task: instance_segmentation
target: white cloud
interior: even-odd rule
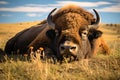
[[[17,12],[49,12],[51,8],[47,7],[41,8],[43,7],[37,7],[23,6],[18,6],[20,7],[8,8],[0,8],[0,11],[4,11]]]
[[[84,7],[97,7],[102,5],[111,4],[110,2],[105,2],[101,1],[97,2],[83,2],[71,1],[57,1],[57,4],[55,5],[59,5],[58,4],[62,6],[69,4],[74,4]],[[53,3],[53,5],[54,5],[54,4]]]
[[[8,4],[8,2],[4,1],[0,1],[0,4]]]
[[[100,9],[98,9],[98,11],[105,12],[120,12],[120,4],[116,4],[118,5],[112,5],[114,6],[107,7]]]
[[[40,17],[42,15],[35,13],[27,13],[26,15],[30,17]]]
[[[10,8],[6,8],[4,7],[0,8],[0,11],[4,11],[17,12],[48,12],[52,10],[53,8],[58,7],[65,6],[63,5],[70,4],[74,4],[79,5],[85,7],[96,7],[101,5],[110,4],[109,2],[83,2],[69,1],[57,1],[56,4],[49,4],[45,5],[33,4],[27,4],[23,6],[19,6]]]
[[[33,13],[28,13],[27,16],[32,17],[34,17],[38,15],[34,13]]]
[[[40,13],[44,13],[49,12],[56,7],[58,8],[64,6],[68,4],[74,4],[78,5],[82,7],[89,7],[87,8],[93,7],[98,8],[99,11],[106,12],[120,12],[120,4],[118,3],[114,4],[109,2],[104,1],[92,2],[84,2],[70,1],[56,1],[56,4],[48,4],[44,5],[36,4],[28,4],[21,6],[13,7],[9,8],[11,7],[5,8],[7,7],[1,7],[0,10],[1,11],[18,12],[28,12],[32,13],[33,12],[34,13],[39,12]],[[29,16],[37,16],[34,14],[35,15],[32,14],[30,15],[29,13]],[[103,8],[100,9],[99,6],[103,6],[103,7]],[[105,5],[110,7],[105,7],[104,6]],[[117,4],[119,5],[116,5]]]

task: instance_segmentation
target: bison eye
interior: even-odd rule
[[[72,48],[69,48],[73,50],[77,48],[75,47],[71,47]]]
[[[88,31],[86,30],[84,31],[82,31],[83,36],[84,35],[87,35],[88,33]]]
[[[87,35],[87,33],[85,32],[82,33],[85,35]]]
[[[83,40],[87,40],[88,31],[87,30],[83,30],[85,31],[82,31],[81,36]]]

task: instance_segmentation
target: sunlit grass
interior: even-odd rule
[[[120,78],[120,39],[116,36],[119,36],[119,34],[112,30],[113,29],[108,27],[110,26],[101,25],[101,27],[100,29],[104,32],[103,36],[106,41],[110,47],[111,50],[111,54],[109,55],[104,55],[99,51],[97,55],[91,59],[86,60],[82,60],[69,63],[68,62],[66,58],[62,65],[57,62],[56,65],[48,61],[50,60],[42,61],[44,60],[39,60],[39,57],[31,59],[27,58],[27,56],[17,55],[11,55],[8,57],[0,54],[0,60],[2,61],[0,64],[0,80],[119,80]],[[25,23],[7,24],[0,24],[0,48],[4,49],[5,44],[9,38],[10,39],[13,36],[18,32],[22,30],[38,23],[39,22],[35,22],[31,23]]]
[[[115,53],[110,56],[104,56],[100,54],[100,55],[93,58],[94,59],[84,60],[77,61],[70,63],[68,63],[66,62],[60,65],[59,63],[53,64],[45,61],[34,59],[34,61],[23,61],[18,58],[16,61],[13,59],[14,57],[2,63],[0,63],[0,79],[11,80],[60,80],[58,79],[63,80],[96,80],[119,80],[120,76],[120,62],[119,64],[120,58],[119,59],[120,55]]]

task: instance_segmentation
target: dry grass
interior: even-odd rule
[[[117,37],[120,36],[120,33],[117,33],[118,30],[120,30],[120,26],[119,24],[116,28],[113,26],[106,26],[105,24],[101,24],[100,26],[100,30],[104,31],[103,32],[103,36],[105,40],[105,41],[109,42],[117,40],[120,40],[120,38]]]
[[[31,61],[27,60],[27,57],[24,57],[20,55],[11,55],[11,58],[6,58],[8,57],[4,56],[6,61],[1,63],[0,64],[0,80],[120,80],[120,44],[120,40],[118,37],[120,34],[116,33],[117,32],[108,26],[102,25],[101,24],[101,28],[100,28],[104,33],[103,37],[105,37],[105,39],[109,45],[111,49],[111,54],[109,55],[98,54],[93,58],[89,60],[84,60],[72,62],[70,63],[66,62],[61,65],[59,63],[55,64],[49,63],[46,61],[39,60],[35,58],[35,59]],[[0,48],[4,48],[4,46],[7,40],[18,32],[22,30],[38,23],[39,22],[34,22],[30,23],[25,23],[7,24],[0,24]],[[1,59],[1,54],[0,57]]]
[[[47,62],[43,62],[40,60],[35,60],[32,62],[26,61],[22,61],[18,59],[17,61],[11,60],[13,59],[8,60],[5,62],[0,64],[0,79],[3,80],[119,80],[120,78],[120,62],[119,64],[120,59],[120,55],[114,56],[116,55],[106,56],[100,55],[96,57],[88,61],[89,60],[83,60],[70,63],[63,63],[62,65],[56,64],[55,65]]]

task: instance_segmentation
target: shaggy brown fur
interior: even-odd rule
[[[82,8],[78,7],[80,6],[73,5],[69,5],[67,6],[66,6],[58,10],[56,14],[55,12],[55,15],[53,17],[53,21],[56,25],[56,28],[60,28],[65,29],[73,27],[78,27],[79,28],[84,25],[88,25],[94,22],[95,22],[95,18],[94,17],[91,13],[87,11]]]
[[[79,34],[77,29],[75,28],[69,28],[71,29],[64,30],[62,31],[62,35],[66,36],[70,36],[69,37],[71,36],[74,37],[77,41],[80,46],[81,44],[81,38]]]

